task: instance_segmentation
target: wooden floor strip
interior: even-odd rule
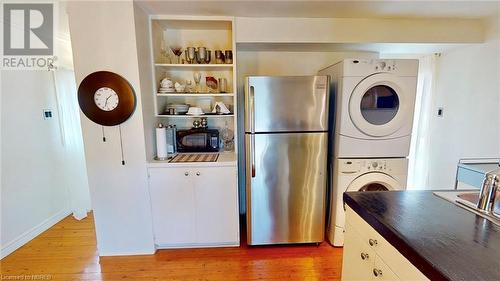
[[[342,257],[342,249],[330,247],[325,241],[320,246],[308,245],[254,247],[247,246],[242,236],[242,246],[238,248],[224,248],[161,250],[154,255],[145,256],[99,257],[97,252],[93,216],[80,221],[68,217],[1,261],[0,266],[2,279],[20,280],[11,277],[34,275],[40,275],[50,278],[38,280],[87,280],[91,281],[112,280],[221,280],[225,281],[238,280],[340,280]]]

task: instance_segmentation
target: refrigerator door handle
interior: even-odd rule
[[[250,131],[252,134],[255,133],[255,88],[254,86],[250,86],[250,93],[248,102],[249,104],[250,114],[249,118],[250,124]]]
[[[250,148],[251,166],[251,174],[252,178],[255,178],[256,173],[255,168],[255,136],[256,135],[252,134],[250,136]]]

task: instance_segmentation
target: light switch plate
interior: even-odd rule
[[[444,108],[442,107],[438,107],[437,112],[437,116],[439,117],[443,117],[444,115]]]
[[[43,116],[44,120],[48,120],[52,118],[53,117],[53,113],[51,109],[44,109],[43,112]]]

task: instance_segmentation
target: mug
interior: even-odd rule
[[[225,58],[223,52],[220,50],[216,50],[215,53],[215,62],[218,64],[223,64],[225,60]]]
[[[217,92],[218,86],[217,79],[211,76],[206,76],[206,85],[208,89],[209,92],[213,93]]]
[[[226,50],[225,53],[225,63],[228,64],[232,64],[233,62],[233,55],[231,50]]]

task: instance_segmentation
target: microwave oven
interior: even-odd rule
[[[177,152],[219,152],[219,132],[217,129],[197,128],[192,129],[184,130],[179,130],[176,132]]]

